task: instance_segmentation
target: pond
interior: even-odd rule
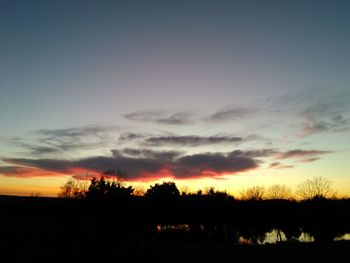
[[[295,238],[294,237],[287,240],[286,236],[282,230],[278,231],[278,229],[273,229],[272,231],[265,233],[265,238],[261,241],[256,242],[259,244],[273,244],[279,242],[296,242],[294,243],[303,242],[314,242],[315,240],[313,236],[308,233],[304,232],[301,233],[299,237]],[[347,233],[335,238],[334,237],[334,241],[350,240],[350,233]],[[239,238],[239,243],[242,244],[252,244],[256,243],[249,239],[248,239],[241,236]]]
[[[315,238],[310,234],[306,232],[301,232],[298,237],[294,237],[287,239],[286,235],[282,230],[274,229],[268,232],[259,235],[259,237],[254,239],[246,236],[240,233],[240,231],[236,231],[225,228],[226,237],[229,233],[231,237],[234,236],[236,237],[235,241],[239,244],[248,244],[252,245],[257,244],[272,244],[280,242],[298,243],[301,242],[314,242]],[[191,234],[191,226],[187,224],[167,224],[165,225],[157,225],[156,230],[159,234],[166,233],[186,233]],[[213,234],[213,228],[215,233],[215,227],[210,229],[210,230],[203,225],[199,225],[200,232],[206,234],[210,236]],[[350,233],[346,233],[334,238],[334,241],[350,240]]]

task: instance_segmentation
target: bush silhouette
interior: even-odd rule
[[[98,178],[92,178],[90,181],[90,185],[85,195],[87,199],[94,200],[107,200],[124,199],[130,197],[132,194],[134,189],[130,186],[126,187],[122,184],[121,179],[117,177],[107,176],[105,174]]]
[[[145,196],[146,197],[152,199],[159,200],[170,199],[174,199],[180,197],[180,193],[175,183],[173,182],[163,182],[162,184],[158,184],[158,183],[152,186],[146,191]]]

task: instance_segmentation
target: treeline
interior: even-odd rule
[[[130,186],[125,186],[119,175],[120,172],[108,171],[102,174],[98,179],[94,177],[89,180],[83,180],[71,178],[62,186],[58,196],[64,198],[70,198],[81,199],[95,197],[99,195],[103,196],[107,198],[127,196],[131,195],[138,196],[145,196],[147,197],[155,195],[193,195],[220,195],[230,198],[245,200],[299,200],[326,199],[337,199],[336,192],[332,187],[332,182],[324,177],[316,177],[306,180],[298,185],[294,195],[291,188],[285,185],[278,184],[274,184],[267,188],[256,185],[242,190],[238,199],[225,191],[219,191],[212,187],[194,192],[191,192],[186,189],[180,191],[176,186],[174,182],[165,182],[151,186],[145,191],[142,189],[135,189]]]
[[[143,193],[134,194],[134,189],[130,186],[125,186],[117,176],[105,175],[98,178],[92,178],[90,182],[83,187],[70,179],[62,189],[60,196],[75,200],[81,205],[74,212],[80,211],[84,214],[97,220],[105,220],[116,223],[117,226],[122,226],[115,234],[119,237],[141,236],[163,238],[170,240],[180,240],[227,242],[236,242],[242,237],[255,243],[262,242],[268,232],[275,230],[279,234],[278,238],[282,241],[281,232],[285,235],[286,240],[296,240],[302,233],[310,235],[318,242],[329,242],[342,235],[350,232],[350,216],[348,212],[350,208],[350,199],[332,199],[334,192],[331,187],[331,182],[322,177],[307,180],[298,186],[299,195],[303,197],[302,201],[293,199],[289,188],[282,185],[274,185],[267,189],[259,186],[252,187],[243,191],[240,199],[236,199],[228,193],[210,188],[205,191],[189,192],[180,192],[174,182],[165,182],[151,186]]]
[[[99,251],[113,251],[117,248],[140,248],[143,252],[163,244],[201,244],[205,246],[209,244],[239,244],[241,239],[254,243],[262,243],[268,232],[275,231],[277,241],[286,241],[280,244],[296,242],[302,234],[312,236],[316,245],[333,244],[334,239],[350,232],[350,199],[332,199],[317,192],[313,197],[302,200],[289,199],[282,196],[267,199],[268,189],[261,198],[260,189],[253,188],[245,190],[245,198],[237,199],[225,192],[211,188],[193,193],[180,191],[174,182],[165,182],[151,186],[141,194],[114,176],[105,175],[88,181],[78,181],[70,180],[62,187],[61,198],[29,197],[0,197],[0,247],[5,251],[34,251],[55,254],[65,251],[68,255],[80,255],[80,250],[88,259],[90,254],[99,255]]]

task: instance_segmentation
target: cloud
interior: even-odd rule
[[[85,158],[77,160],[49,159],[32,159],[20,158],[4,159],[3,161],[11,165],[10,168],[1,166],[0,173],[6,176],[29,177],[41,176],[62,175],[97,174],[107,170],[118,170],[126,172],[125,180],[151,180],[155,178],[161,178],[168,177],[177,179],[211,177],[214,178],[227,174],[234,174],[257,168],[259,161],[243,155],[239,156],[230,155],[229,153],[207,153],[188,155],[182,155],[182,153],[174,151],[160,151],[127,149],[121,150],[112,150],[112,156],[100,156]]]
[[[194,123],[193,114],[190,112],[186,111],[172,112],[161,110],[152,110],[148,111],[139,111],[126,114],[123,115],[125,118],[130,120],[142,122],[150,122],[162,124],[173,125],[181,125],[190,124]]]
[[[280,169],[295,167],[292,165],[284,164],[280,160],[292,159],[298,162],[310,162],[318,160],[323,155],[333,153],[330,151],[296,149],[283,152],[275,149],[239,150],[224,153],[220,152],[209,152],[193,154],[188,154],[185,152],[173,150],[171,151],[147,149],[124,148],[122,149],[113,149],[110,156],[95,156],[73,160],[41,158],[36,159],[30,158],[12,158],[2,159],[8,165],[0,168],[0,173],[6,176],[27,177],[64,176],[71,175],[75,176],[98,175],[107,170],[121,171],[125,172],[124,179],[131,181],[141,180],[146,181],[161,178],[183,179],[190,178],[194,179],[199,178],[219,178],[228,174],[232,175],[254,169],[258,168],[262,162],[261,158],[265,158],[269,157],[276,160],[269,165],[269,168]]]
[[[213,177],[220,176],[224,174],[233,174],[253,169],[258,167],[256,160],[250,158],[244,157],[234,157],[230,155],[226,155],[218,153],[207,153],[203,154],[199,154],[184,156],[178,159],[176,163],[172,170],[173,174],[178,178],[198,177]]]
[[[156,121],[159,123],[172,125],[176,125],[189,124],[193,123],[193,121],[191,118],[192,116],[193,115],[188,112],[179,112],[175,113],[163,118],[160,118]]]
[[[318,133],[325,132],[340,132],[345,131],[350,129],[350,118],[344,118],[342,114],[338,113],[330,113],[322,115],[318,111],[317,113],[310,109],[305,111],[301,115],[304,119],[301,124],[301,131],[300,135],[303,137]]]
[[[250,108],[225,108],[205,118],[205,120],[210,121],[215,121],[213,122],[221,121],[225,121],[234,120],[242,118],[245,118],[252,114],[256,112],[256,109]]]
[[[35,132],[38,134],[40,134],[45,136],[50,139],[61,138],[77,138],[87,136],[104,134],[108,131],[117,129],[114,127],[108,127],[92,125],[88,125],[86,126],[78,127],[74,127],[63,129],[40,129]]]
[[[89,126],[75,127],[64,129],[41,129],[34,132],[34,134],[38,137],[34,143],[27,143],[21,142],[17,144],[19,146],[24,149],[28,150],[31,155],[43,155],[59,153],[65,153],[77,150],[86,149],[90,149],[102,146],[107,145],[112,138],[111,134],[118,129],[115,127],[100,126],[92,125],[87,125]]]
[[[26,167],[37,168],[43,169],[49,171],[64,172],[69,170],[69,168],[73,167],[73,161],[64,160],[52,159],[40,159],[20,158],[6,158],[8,159],[3,159],[3,161],[10,164],[15,165]]]
[[[274,162],[270,164],[269,167],[270,168],[279,169],[283,169],[292,168],[295,166],[293,165],[287,165],[280,162]]]
[[[230,143],[239,143],[243,141],[244,139],[240,137],[226,136],[207,136],[209,137],[201,136],[197,136],[193,135],[187,136],[177,136],[173,135],[175,136],[159,136],[151,137],[146,139],[145,142],[151,145],[180,145],[195,146],[215,144]]]
[[[295,158],[305,160],[312,158],[318,157],[318,156],[327,154],[332,153],[332,151],[328,151],[312,150],[308,150],[294,149],[296,150],[292,150],[284,152],[279,153],[277,156],[278,159],[286,159]]]
[[[0,174],[9,177],[29,178],[34,177],[55,177],[62,176],[62,173],[57,173],[59,172],[44,170],[46,169],[28,167],[12,166],[2,166],[4,167],[0,167]]]
[[[40,129],[33,132],[25,139],[17,137],[0,137],[0,142],[14,147],[19,148],[27,154],[36,156],[41,155],[46,155],[73,152],[77,150],[99,148],[97,147],[105,146],[115,139],[113,135],[118,128],[112,127],[93,125],[87,125],[87,126],[67,128],[68,129]]]
[[[322,158],[319,157],[315,157],[311,158],[307,158],[300,160],[303,162],[313,162],[318,160]]]
[[[299,118],[299,129],[298,133],[299,137],[304,137],[319,133],[327,133],[340,132],[350,130],[350,106],[349,102],[350,96],[350,90],[347,88],[339,88],[334,87],[326,89],[313,88],[291,93],[274,99],[274,107],[277,107],[282,116],[287,115],[291,113]]]
[[[144,138],[148,135],[141,133],[135,133],[131,132],[128,132],[124,133],[119,136],[119,140],[122,141],[131,141],[137,139]]]
[[[171,161],[178,157],[185,154],[181,151],[157,151],[148,149],[144,149],[124,148],[126,149],[118,150],[112,150],[111,152],[114,157],[127,156],[141,158],[139,157],[146,158],[157,159],[162,160],[166,160]]]
[[[246,151],[236,150],[230,153],[231,156],[235,156],[237,157],[242,156],[251,158],[268,157],[276,154],[280,152],[274,149],[263,149],[261,150],[248,150]]]

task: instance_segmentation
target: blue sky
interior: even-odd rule
[[[340,186],[347,180],[349,167],[341,161],[349,157],[349,116],[350,20],[349,16],[350,4],[346,1],[75,1],[1,1],[0,16],[0,90],[0,146],[2,191],[23,187],[24,179],[31,187],[58,184],[69,175],[84,172],[99,172],[105,166],[118,169],[123,166],[133,180],[154,177],[132,169],[126,162],[151,161],[148,172],[156,178],[166,175],[175,178],[193,175],[197,182],[215,178],[210,184],[220,185],[218,178],[225,177],[244,180],[244,174],[274,174],[265,183],[271,183],[282,174],[289,178],[298,172],[294,184],[307,177],[323,175],[327,166],[333,173],[328,177]],[[79,164],[83,170],[79,172],[66,167]],[[55,170],[45,162],[49,159],[55,163]],[[252,155],[252,151],[263,151],[263,155]],[[197,184],[192,181],[181,180],[182,184]],[[229,154],[239,150],[243,152],[240,156]],[[29,170],[35,170],[35,176],[30,176]],[[102,163],[93,158],[105,158]],[[44,176],[54,171],[54,176]],[[60,178],[51,183],[52,177]],[[164,161],[164,155],[171,159]],[[258,183],[264,183],[260,176]]]

